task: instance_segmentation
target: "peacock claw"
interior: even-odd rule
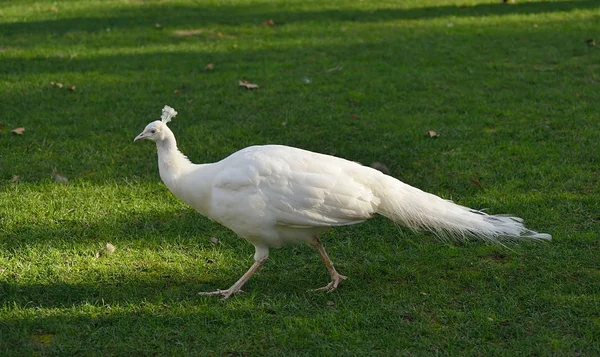
[[[234,294],[243,294],[246,292],[240,289],[234,290],[230,288],[231,289],[226,289],[224,290],[218,289],[214,291],[203,292],[199,292],[198,295],[211,296],[217,295],[221,295],[222,296],[222,300],[226,300]]]
[[[336,275],[332,277],[332,281],[328,284],[326,286],[319,288],[309,290],[311,291],[323,291],[328,293],[333,291],[336,290],[341,282],[348,279],[347,276],[336,274]]]

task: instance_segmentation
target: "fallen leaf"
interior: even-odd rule
[[[162,30],[163,29],[163,25],[159,24],[160,23],[155,23],[155,28],[158,29]]]
[[[0,131],[4,131],[5,129],[5,127],[4,126],[0,124]]]
[[[76,53],[74,53],[70,55],[69,58],[71,60],[77,57],[79,55]]]
[[[210,239],[210,242],[215,245],[219,243],[219,240],[217,238],[213,237]]]
[[[533,27],[536,28],[538,27],[538,24],[533,24]]]
[[[219,38],[223,37],[223,35],[220,31],[218,34],[217,32],[217,37],[221,37]]]
[[[244,80],[240,80],[239,82],[239,86],[245,87],[247,89],[258,89],[259,87],[258,85],[250,83]]]
[[[73,92],[76,90],[76,86],[74,85],[73,85],[67,89],[70,91]]]
[[[426,133],[428,136],[432,138],[439,137],[439,134],[436,132],[432,130],[428,130]]]
[[[68,181],[69,180],[65,177],[59,174],[58,172],[54,171],[52,175],[52,177],[55,181],[63,183],[67,183]]]
[[[54,6],[53,5],[50,9],[50,12],[55,13],[59,10]]]
[[[110,243],[107,242],[106,245],[105,250],[106,248],[106,252],[110,254],[110,253],[114,253],[116,249],[115,246]]]
[[[107,242],[105,247],[97,252],[95,256],[96,258],[97,259],[102,257],[102,256],[114,253],[116,249],[115,246],[110,243]]]
[[[361,117],[355,114],[351,114],[351,118],[355,119],[359,119]]]
[[[387,167],[387,166],[380,162],[372,162],[370,166],[375,169],[387,175],[391,172],[390,171]]]
[[[179,94],[180,92],[180,90],[176,89],[175,91],[174,89],[174,94]]]
[[[214,70],[215,66],[213,63],[208,63],[204,68],[204,70]]]
[[[596,46],[595,40],[593,39],[588,39],[585,41],[588,46],[592,47]]]
[[[11,131],[11,132],[16,134],[18,135],[22,135],[25,130],[25,128],[23,127],[19,127],[17,128],[16,128],[12,130]]]
[[[470,180],[481,189],[483,189],[483,187],[481,183],[478,179],[474,178]]]
[[[59,88],[63,88],[63,84],[58,82],[54,84],[56,85],[55,86]]]
[[[271,19],[267,20],[261,23],[264,25],[272,27],[275,26],[275,22]]]
[[[15,183],[19,181],[19,176],[17,175],[13,175],[9,181],[11,183]]]
[[[327,301],[326,304],[328,306],[335,306],[335,302],[333,301]]]
[[[174,35],[184,37],[196,35],[201,33],[205,31],[202,29],[192,29],[190,30],[180,30],[174,31]]]

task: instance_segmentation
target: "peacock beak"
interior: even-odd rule
[[[146,132],[143,132],[139,134],[139,135],[135,137],[134,142],[135,142],[142,139],[146,138],[145,133]]]

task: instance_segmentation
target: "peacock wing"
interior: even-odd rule
[[[256,201],[262,202],[261,209],[278,225],[293,227],[324,227],[346,225],[359,223],[375,215],[378,200],[368,186],[355,180],[349,172],[355,173],[363,167],[355,163],[334,157],[286,147],[272,146],[262,146],[262,150],[256,149],[248,150],[243,157],[243,169],[246,174],[229,175],[238,179],[222,182],[221,187],[238,190],[242,187],[255,189]]]

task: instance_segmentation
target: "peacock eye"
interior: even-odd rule
[[[157,131],[154,129],[152,129],[151,132],[153,134]]]

